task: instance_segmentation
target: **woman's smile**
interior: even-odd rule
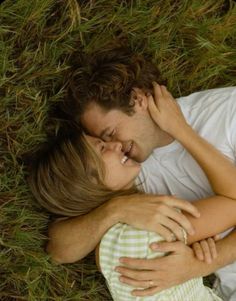
[[[127,189],[133,186],[134,182],[138,175],[140,171],[140,164],[127,156],[127,154],[132,148],[133,143],[130,144],[126,152],[123,151],[121,142],[105,142],[98,138],[86,135],[86,138],[91,145],[101,158],[104,164],[105,168],[105,175],[104,184],[109,188],[113,190]]]

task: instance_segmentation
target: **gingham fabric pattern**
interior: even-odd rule
[[[100,244],[99,251],[99,258],[101,270],[106,280],[109,289],[114,301],[163,301],[220,301],[222,299],[215,295],[212,290],[204,286],[203,283],[202,278],[198,278],[190,280],[182,284],[163,291],[152,296],[140,297],[132,296],[131,292],[134,288],[120,282],[119,279],[120,274],[114,270],[116,266],[121,265],[118,258],[125,256],[137,258],[151,258],[163,256],[165,254],[158,252],[154,252],[149,248],[149,244],[153,242],[162,241],[162,237],[156,233],[137,229],[125,224],[118,223],[109,229],[103,237]]]

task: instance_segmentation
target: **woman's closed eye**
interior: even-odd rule
[[[105,149],[104,141],[103,143],[102,140],[99,144],[99,149],[101,153],[103,153]]]

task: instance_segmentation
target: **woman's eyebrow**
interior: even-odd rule
[[[100,139],[97,139],[96,144],[95,142],[95,147],[100,148],[101,143],[105,143]]]

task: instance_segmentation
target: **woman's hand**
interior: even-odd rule
[[[187,201],[171,196],[140,194],[136,194],[128,197],[119,197],[110,201],[113,202],[113,206],[112,210],[118,212],[119,216],[119,221],[123,223],[129,224],[137,228],[155,232],[161,235],[166,240],[170,242],[176,239],[181,240],[183,235],[182,227],[190,235],[194,234],[194,229],[187,217],[177,210],[178,209],[188,212],[195,217],[199,217],[200,215],[196,207]]]
[[[152,118],[157,125],[164,131],[165,131],[176,139],[179,132],[184,130],[185,127],[189,127],[178,104],[166,87],[158,84],[154,82],[153,84],[154,92],[154,99],[151,94],[147,94],[149,112]]]
[[[216,241],[220,239],[220,237],[219,235],[215,235],[215,236],[193,243],[192,246],[191,246],[194,252],[195,256],[198,260],[204,261],[209,264],[211,264],[213,260],[217,258],[217,252],[215,240]]]

